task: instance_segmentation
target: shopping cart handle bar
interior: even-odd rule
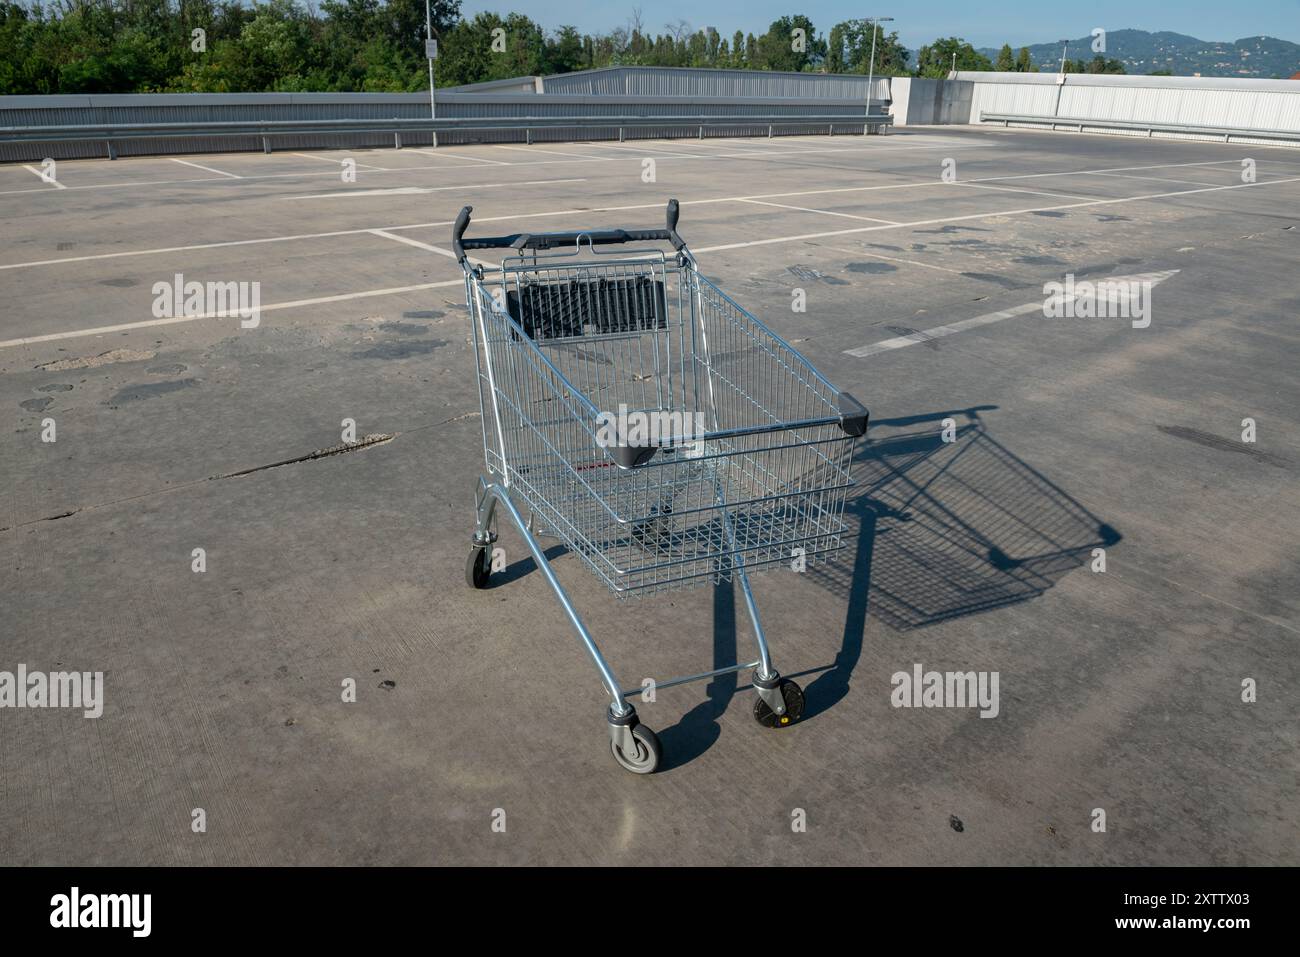
[[[848,392],[839,392],[839,408],[840,426],[845,433],[851,436],[856,437],[863,435],[867,428],[869,420],[869,411]]]
[[[680,251],[686,246],[676,231],[679,212],[678,200],[670,199],[667,208],[667,229],[623,229],[619,228],[545,233],[518,233],[494,237],[464,238],[473,208],[467,205],[460,212],[453,227],[452,244],[457,260],[463,263],[467,257],[466,250],[487,249],[543,250],[578,245],[585,240],[593,246],[641,242],[667,241]]]

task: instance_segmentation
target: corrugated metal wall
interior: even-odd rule
[[[1066,117],[1098,121],[1147,122],[1174,125],[1218,127],[1236,130],[1269,130],[1300,132],[1300,82],[1218,78],[1067,75],[1064,84],[1058,85],[1054,74],[1015,74],[960,72],[958,78],[975,81],[971,120],[978,123],[981,112]]]
[[[874,100],[887,100],[889,96],[889,78],[875,78],[869,86],[866,75],[853,75],[657,67],[614,67],[545,77],[543,82],[544,92],[548,94],[720,97],[821,97],[866,99],[869,87]]]
[[[365,120],[420,119],[430,115],[427,93],[403,94],[149,94],[39,97],[23,96],[0,97],[0,127],[355,119]],[[736,117],[789,116],[793,122],[807,115],[843,115],[847,122],[835,132],[862,132],[861,124],[852,121],[863,114],[865,101],[856,97],[814,96],[759,97],[678,95],[475,93],[439,92],[436,99],[439,118],[494,118],[628,116],[648,118],[710,116]],[[260,137],[235,138],[196,137],[180,140],[121,139],[114,142],[120,155],[261,150]],[[58,159],[102,157],[109,151],[105,142],[72,142],[52,144],[0,144],[0,160],[29,162],[49,156]],[[394,146],[392,133],[323,134],[305,133],[274,138],[274,149]],[[440,132],[439,143],[524,141],[523,130]],[[534,141],[618,138],[616,128],[580,130],[556,128],[532,131]],[[688,121],[625,133],[631,137],[699,135]],[[730,135],[766,135],[768,126],[738,124],[713,131]],[[430,145],[432,134],[402,133],[402,143],[413,146]],[[796,132],[795,127],[777,127],[773,133]]]

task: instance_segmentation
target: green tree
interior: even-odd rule
[[[901,43],[896,31],[887,33],[876,26],[875,51],[875,67],[870,71],[872,43],[872,24],[864,18],[837,24],[832,33],[839,29],[844,45],[844,72],[860,74],[871,72],[879,76],[901,75],[907,73],[907,62],[911,54]]]
[[[1019,51],[1016,60],[1014,69],[1018,72],[1037,72],[1037,67],[1033,64],[1029,49],[1023,46]]]
[[[917,73],[920,77],[944,79],[953,67],[955,57],[956,70],[979,71],[993,71],[993,63],[985,56],[974,49],[970,44],[959,38],[951,37],[937,40],[927,46],[922,46],[918,52]]]
[[[995,69],[1000,72],[1013,72],[1015,69],[1015,63],[1013,51],[1009,44],[1004,44],[999,52],[995,62]]]
[[[827,42],[827,50],[825,62],[825,68],[827,73],[846,73],[844,24],[836,24],[831,30]]]
[[[817,36],[814,25],[808,17],[801,15],[783,17],[771,24],[768,30],[757,42],[758,63],[749,63],[750,68],[778,71],[802,71],[820,63],[825,58],[826,42]],[[801,48],[795,49],[795,30],[803,30]]]

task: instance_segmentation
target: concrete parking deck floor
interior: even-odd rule
[[[13,864],[444,863],[1297,864],[1297,635],[1300,631],[1300,331],[1300,152],[1267,147],[934,127],[881,136],[578,143],[60,162],[50,184],[36,167],[0,166],[0,402],[9,423],[0,433],[0,669],[104,671],[103,717],[67,710],[0,710],[0,860]],[[671,195],[702,270],[872,409],[873,426],[857,451],[852,547],[840,564],[801,575],[782,569],[753,579],[777,666],[807,688],[808,716],[780,733],[756,725],[745,676],[666,689],[637,710],[663,741],[667,768],[650,778],[625,774],[609,758],[600,682],[513,528],[501,532],[510,567],[479,593],[462,580],[482,449],[462,279],[448,251],[450,222],[464,203],[476,207],[472,233],[659,224]],[[622,681],[710,670],[751,648],[744,606],[729,586],[618,603],[568,554],[554,564]],[[1042,318],[1043,285],[1069,273],[1081,280],[1154,274],[1152,321]],[[261,326],[244,330],[235,318],[155,318],[153,285],[184,279],[261,282]],[[928,670],[997,672],[1000,713],[891,706],[892,674]],[[265,468],[340,443],[342,419],[393,440],[342,455]],[[341,701],[344,679],[357,681],[356,703]],[[193,549],[206,550],[206,572],[191,571]]]

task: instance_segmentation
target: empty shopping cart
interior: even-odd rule
[[[469,585],[484,589],[490,579],[497,507],[505,509],[577,632],[611,699],[607,714],[613,756],[627,771],[652,773],[661,761],[660,743],[626,699],[644,688],[622,689],[538,544],[539,535],[556,536],[619,598],[628,599],[708,583],[738,580],[753,626],[758,658],[695,675],[656,682],[657,689],[752,668],[757,722],[776,729],[799,720],[804,692],[774,669],[749,579],[749,571],[769,565],[800,569],[828,559],[843,546],[853,440],[867,430],[868,410],[821,375],[803,356],[699,273],[694,256],[677,233],[678,203],[668,201],[666,229],[608,229],[465,238],[473,207],[464,207],[453,228],[453,250],[464,271],[467,306],[472,320],[487,478],[480,478],[475,532],[466,570]],[[504,250],[500,265],[474,260],[473,250]],[[637,632],[653,629],[654,618],[628,616]]]

